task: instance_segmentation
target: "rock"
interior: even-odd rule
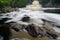
[[[44,10],[44,12],[51,13],[60,13],[60,9],[51,9],[47,10]]]
[[[12,38],[14,39],[10,39],[13,40],[23,40],[19,38]]]
[[[12,29],[13,29],[17,32],[21,31],[20,30],[20,29],[12,27]]]
[[[0,24],[0,34],[3,38],[3,40],[9,40],[11,36],[11,34],[10,25],[8,24]]]
[[[3,38],[0,34],[0,40],[3,40]]]
[[[55,40],[60,40],[60,37],[59,37]]]
[[[29,16],[25,16],[20,20],[24,22],[29,22],[30,18]]]
[[[18,38],[14,38],[10,40],[30,40],[27,38],[21,38],[23,39]]]
[[[2,18],[0,21],[0,23],[5,23],[5,21],[10,20],[10,18]]]
[[[31,25],[29,25],[25,28],[32,37],[37,37],[38,35],[38,33],[37,33],[35,28],[33,24]]]
[[[29,40],[31,39],[25,38],[21,39],[24,40]]]
[[[19,32],[25,28],[23,25],[16,23],[10,23],[11,26],[14,31]]]
[[[15,11],[19,11],[18,8],[6,7],[2,7],[4,8],[1,8],[0,12],[3,13],[7,13]]]
[[[58,36],[56,34],[46,31],[48,37],[55,39],[57,39]]]

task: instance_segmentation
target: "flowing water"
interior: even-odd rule
[[[0,15],[0,20],[2,20],[4,18],[11,18],[9,20],[5,21],[5,23],[14,22],[18,23],[19,24],[23,24],[27,25],[31,23],[21,21],[22,18],[26,15],[30,17],[30,19],[36,19],[36,21],[37,21],[41,23],[42,23],[41,18],[42,19],[53,22],[54,25],[60,26],[60,14],[48,13],[44,12],[43,10],[47,9],[45,8],[40,9],[42,10],[31,10],[24,8],[19,8],[19,11],[16,11],[8,13],[4,13],[0,14],[1,16]],[[60,28],[54,28],[56,27],[53,28],[56,32],[60,33]],[[37,19],[40,19],[39,21]]]
[[[58,26],[60,26],[60,14],[55,13],[57,14],[51,13],[47,13],[42,10],[56,9],[60,9],[60,8],[42,8],[42,5],[38,3],[40,2],[38,0],[34,0],[31,5],[27,5],[26,8],[19,8],[19,11],[16,11],[8,13],[4,13],[0,14],[0,20],[2,20],[4,18],[8,18],[8,20],[3,23],[6,23],[15,22],[15,23],[27,25],[32,24],[28,22],[23,22],[21,19],[25,16],[29,16],[31,20],[32,18],[36,25],[37,25],[41,26],[43,24],[45,23],[41,20],[43,19],[51,22],[55,25]],[[54,27],[53,28],[56,32],[60,33],[60,28]],[[10,40],[31,40],[29,39],[25,39],[27,38],[21,39],[17,38],[14,38]],[[3,40],[3,38],[4,37],[0,36],[0,40]],[[40,25],[40,24],[41,24],[41,25]]]
[[[30,17],[31,19],[35,19],[40,18],[38,19],[43,19],[53,22],[55,22],[53,23],[59,26],[60,26],[59,23],[60,25],[60,14],[47,13],[43,12],[45,11],[39,10],[29,10],[25,8],[19,8],[20,11],[16,11],[4,14],[5,13],[1,14],[0,15],[3,15],[1,16],[0,17],[0,19],[5,18],[13,18],[11,20],[7,20],[6,23],[9,22],[13,21],[14,22],[19,22],[19,20],[20,20],[26,15]],[[44,8],[44,10],[45,10],[45,9]]]
[[[4,23],[15,22],[21,24],[27,24],[25,25],[30,24],[25,22],[20,21],[26,14],[28,16],[32,19],[40,19],[41,20],[42,19],[50,21],[54,23],[55,25],[60,26],[60,14],[47,13],[46,13],[43,11],[41,11],[46,9],[48,8],[42,8],[42,10],[33,10],[29,10],[25,8],[19,8],[19,11],[16,11],[4,14],[5,13],[1,14],[0,15],[3,15],[1,16],[0,16],[0,20],[3,18],[11,18],[11,20],[8,20]]]

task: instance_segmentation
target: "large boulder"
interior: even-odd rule
[[[3,38],[3,40],[9,40],[11,36],[10,24],[0,24],[0,34]]]

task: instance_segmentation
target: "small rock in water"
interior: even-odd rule
[[[21,21],[25,22],[29,22],[30,18],[30,17],[25,15],[25,17],[23,17]]]
[[[24,40],[29,40],[31,39],[25,38],[21,39]]]
[[[24,38],[22,39],[18,38],[14,38],[10,40],[30,40],[28,38]]]
[[[13,29],[17,32],[19,32],[21,30],[17,28],[11,28]]]
[[[60,40],[60,37],[58,37],[57,40]]]
[[[3,40],[3,38],[0,34],[0,40]]]
[[[19,38],[12,38],[14,39],[10,39],[13,40],[23,40]]]

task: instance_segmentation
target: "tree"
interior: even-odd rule
[[[23,7],[27,5],[29,0],[17,0],[15,4],[17,7]]]
[[[11,4],[11,0],[0,0],[0,5],[3,6],[10,6]]]
[[[46,6],[51,7],[55,7],[60,6],[60,0],[50,0]]]
[[[29,1],[30,0],[0,0],[0,6],[7,6],[18,7],[22,7],[27,5]]]

